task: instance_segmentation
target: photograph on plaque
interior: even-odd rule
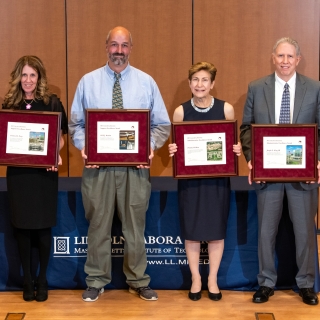
[[[253,181],[292,181],[316,181],[317,177],[318,141],[318,131],[317,124],[303,124],[295,125],[291,124],[281,125],[259,125],[253,124],[251,128],[252,142],[252,166],[253,164],[252,177]]]
[[[225,148],[223,148],[223,145],[221,141],[214,141],[210,142],[207,142],[207,161],[214,163],[215,162],[217,163],[222,161],[223,159],[223,151],[225,151]]]
[[[236,120],[232,121],[187,121],[172,124],[173,143],[177,143],[178,149],[173,158],[173,172],[175,178],[200,178],[220,176],[234,176],[238,174],[238,169],[237,160],[232,148],[233,144],[237,144],[237,131]]]
[[[150,143],[150,115],[149,110],[121,109],[86,109],[86,144],[87,165],[124,166],[149,165]]]
[[[29,151],[35,151],[40,153],[38,154],[46,154],[47,150],[47,141],[45,132],[38,131],[38,132],[31,131],[29,137]]]
[[[135,135],[136,137],[135,131],[133,131],[127,130],[129,131],[124,130],[120,130],[119,139],[119,144],[120,150],[137,150],[135,149],[139,146],[135,144]]]
[[[58,112],[40,112],[13,110],[0,110],[0,129],[3,137],[5,137],[0,144],[0,165],[24,166],[41,167],[46,167],[57,166],[59,154],[60,129],[61,123],[61,114]]]

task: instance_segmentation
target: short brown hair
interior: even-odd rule
[[[208,72],[210,75],[211,81],[212,83],[215,79],[216,74],[217,70],[215,66],[212,63],[208,62],[199,62],[195,64],[191,66],[191,67],[189,70],[189,74],[188,79],[191,81],[193,75],[198,72],[202,70],[204,70]]]

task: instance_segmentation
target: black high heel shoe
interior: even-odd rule
[[[195,301],[197,301],[201,299],[201,291],[200,291],[196,293],[189,292],[188,296],[190,300]]]
[[[41,302],[46,301],[48,298],[48,285],[47,281],[44,283],[39,283],[39,281],[36,285],[36,295],[35,297],[36,301]]]
[[[35,299],[34,288],[34,282],[32,281],[28,282],[25,282],[23,285],[23,299],[26,301],[33,301]]]

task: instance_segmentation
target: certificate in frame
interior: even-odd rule
[[[318,146],[318,124],[251,124],[251,143],[252,179],[254,181],[279,182],[296,182],[317,181]]]
[[[41,112],[17,110],[3,109],[0,112],[0,133],[3,138],[0,143],[0,165],[31,167],[47,167],[58,166],[60,137],[61,117],[61,112]]]
[[[150,161],[149,157],[150,153],[150,111],[147,109],[86,109],[86,116],[85,152],[87,156],[86,165],[109,166],[134,166],[141,165],[150,166]]]
[[[172,131],[173,143],[176,143],[178,147],[177,151],[173,157],[173,174],[174,178],[204,178],[221,177],[238,176],[238,162],[237,157],[233,151],[232,145],[237,143],[237,120],[211,121],[188,121],[172,123]]]

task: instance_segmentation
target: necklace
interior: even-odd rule
[[[191,100],[191,104],[194,109],[199,112],[204,113],[208,112],[213,106],[214,104],[214,97],[212,97],[212,100],[210,106],[206,108],[199,108],[194,104],[193,97]]]
[[[31,109],[32,105],[32,104],[34,100],[32,98],[32,100],[30,103],[26,102],[26,100],[23,101],[26,103],[26,109],[29,109],[27,110]]]

